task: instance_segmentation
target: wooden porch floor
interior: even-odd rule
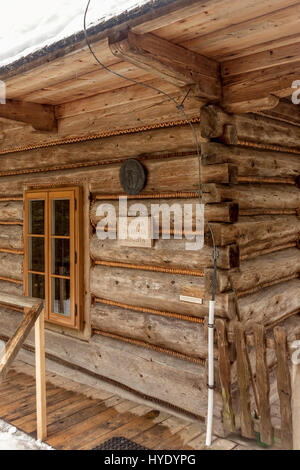
[[[91,389],[86,387],[52,374],[52,380],[47,382],[48,437],[45,441],[55,449],[68,450],[87,450],[92,449],[113,437],[122,436],[150,449],[173,449],[188,450],[203,449],[205,441],[205,428],[203,424],[183,420],[166,413],[122,398],[111,392]],[[25,364],[10,371],[5,381],[0,384],[0,418],[36,438],[35,385],[33,374],[34,370],[31,366]],[[229,440],[214,438],[212,449],[234,450],[256,448],[252,442],[237,440]]]

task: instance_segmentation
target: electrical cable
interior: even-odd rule
[[[202,204],[202,194],[201,171],[201,157],[199,143],[197,133],[193,125],[184,108],[184,102],[190,93],[190,89],[180,104],[174,98],[164,91],[146,83],[133,79],[113,70],[102,62],[95,53],[91,45],[88,35],[86,22],[91,0],[88,0],[84,15],[84,32],[87,45],[92,55],[98,64],[106,71],[118,77],[128,81],[136,85],[139,85],[152,90],[166,97],[175,105],[179,112],[181,112],[192,131],[194,137],[198,162],[198,189],[199,203]],[[213,246],[213,255],[212,253],[214,267],[213,272],[212,299],[211,297],[210,306],[212,324],[209,324],[209,329],[212,333],[211,338],[211,342],[213,342],[214,316],[214,305],[216,292],[217,278],[217,266],[218,252],[215,241],[214,233],[211,225],[207,222],[206,222],[210,232]],[[207,420],[211,422],[207,429],[207,445],[209,446],[211,442],[211,435],[212,415]],[[213,372],[211,369],[210,374],[211,380],[209,380],[208,387],[209,394],[213,392],[214,384]],[[213,401],[212,397],[212,401],[209,405],[209,413],[212,413]]]

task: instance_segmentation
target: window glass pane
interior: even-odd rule
[[[38,298],[43,299],[45,299],[45,282],[44,277],[43,275],[31,274],[30,272],[29,277],[29,296]]]
[[[70,239],[59,239],[55,238],[57,239],[52,239],[52,274],[55,274],[69,276],[70,274]]]
[[[55,313],[61,314],[65,316],[70,316],[70,280],[56,278],[52,278],[52,312]]]
[[[29,233],[32,234],[44,234],[44,229],[45,205],[45,201],[43,200],[30,200],[29,203]]]
[[[69,236],[70,232],[70,199],[53,199],[52,202],[52,235],[63,236]]]
[[[45,272],[44,255],[44,238],[36,237],[31,237],[28,239],[29,247],[29,270],[41,272]]]

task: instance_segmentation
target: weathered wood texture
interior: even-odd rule
[[[276,353],[278,365],[277,368],[277,376],[278,392],[280,401],[281,419],[281,436],[283,449],[290,450],[293,448],[293,428],[292,417],[291,394],[292,394],[291,381],[287,351],[287,341],[285,329],[282,327],[276,327],[274,330],[274,336],[276,348]]]
[[[180,301],[180,295],[188,295],[201,298],[205,296],[203,279],[196,277],[148,272],[146,273],[141,270],[133,270],[100,266],[96,266],[91,273],[91,291],[95,296],[122,303],[126,303],[141,307],[158,308],[168,311],[201,317],[206,315],[209,301],[205,299],[202,305],[197,305]],[[216,301],[216,310],[219,315],[231,318],[235,316],[235,309],[233,295],[230,293],[217,296]]]
[[[58,145],[54,147],[44,148],[21,152],[14,154],[3,155],[1,158],[2,165],[1,170],[29,168],[35,167],[33,163],[38,161],[41,167],[46,166],[57,165],[58,161],[62,164],[83,161],[77,156],[84,152],[86,161],[101,159],[116,159],[132,157],[155,152],[172,152],[194,150],[195,146],[194,137],[190,130],[189,126],[183,125],[164,129],[156,129],[132,134],[116,136],[64,145]],[[7,149],[12,149],[20,146],[20,142],[25,146],[34,143],[37,145],[41,143],[37,137],[33,143],[23,127],[19,128],[15,126],[2,125],[0,120],[0,127],[2,138],[0,145],[0,150]],[[196,124],[195,127],[200,139],[199,125]],[[16,146],[16,139],[18,143]]]
[[[248,354],[243,326],[240,324],[236,324],[234,329],[235,335],[235,343],[237,354],[237,374],[239,391],[240,401],[240,408],[241,430],[243,436],[251,439],[254,435],[253,428],[253,423],[251,414],[250,383],[250,378],[249,361],[247,356]]]
[[[188,257],[185,248],[185,240],[155,240],[152,249],[144,248],[135,248],[123,246],[119,240],[102,240],[98,239],[96,234],[91,238],[90,245],[90,253],[93,259],[97,259],[107,261],[118,261],[126,263],[151,265],[156,266],[163,266],[173,268],[180,267],[184,269],[200,269],[213,266],[212,252],[210,247],[205,247],[199,252],[190,251]],[[229,245],[219,248],[218,266],[223,269],[233,268],[239,266],[239,251],[237,245]]]
[[[222,393],[223,405],[222,416],[225,430],[229,432],[235,432],[235,417],[232,406],[231,381],[231,366],[229,349],[229,345],[227,339],[227,335],[225,322],[220,319],[216,319],[216,324],[218,344],[219,364],[219,370]]]
[[[0,202],[0,220],[3,221],[23,221],[23,202],[21,201],[9,201],[7,202]]]
[[[20,225],[0,225],[0,249],[6,249],[21,250],[24,248],[23,233],[23,227]]]
[[[126,310],[122,308],[100,304],[95,304],[92,309],[92,327],[104,331],[121,335],[129,338],[141,340],[151,344],[163,347],[194,357],[206,358],[207,350],[205,338],[204,326],[199,324],[191,323],[171,318],[166,318],[159,316]]]
[[[292,177],[296,178],[300,173],[300,160],[299,156],[288,153],[263,150],[257,150],[253,148],[229,146],[224,145],[220,143],[208,142],[201,144],[202,159],[203,165],[209,165],[225,163],[229,163],[237,166],[238,172],[238,176],[256,176],[261,178]]]
[[[243,322],[247,323],[252,320],[267,325],[272,325],[272,323],[289,314],[299,310],[300,279],[296,279],[289,281],[266,288],[253,294],[239,299],[238,303],[240,316]]]
[[[23,280],[23,257],[22,255],[18,255],[6,253],[0,253],[0,276],[19,280]]]
[[[225,126],[231,126],[232,131],[229,136],[225,136],[224,138],[227,144],[236,145],[241,141],[255,142],[255,143],[300,149],[300,128],[281,121],[276,120],[261,116],[249,114],[243,114],[239,115],[233,114],[229,115],[219,108],[213,105],[209,105],[201,109],[201,131],[202,137],[210,139],[223,137]]]
[[[207,403],[205,398],[207,393],[205,368],[195,364],[132,345],[102,337],[94,336],[89,343],[61,334],[46,330],[46,354],[53,359],[63,360],[66,366],[68,364],[82,368],[88,371],[113,380],[141,393],[175,405],[182,409],[196,414],[200,416],[205,416]],[[4,309],[0,309],[0,325],[1,333],[9,336],[19,322],[21,314]],[[220,395],[216,391],[215,414],[219,418],[222,405]],[[26,344],[33,346],[33,337],[31,333]]]
[[[235,269],[230,271],[219,271],[218,288],[220,292],[225,292],[232,288],[238,293],[251,292],[270,285],[276,284],[287,279],[298,278],[300,269],[300,250],[296,248],[290,248],[284,250],[260,256],[250,260],[241,261],[239,269]],[[206,277],[211,273],[206,269]]]
[[[265,330],[263,325],[255,324],[254,329],[256,356],[256,383],[258,392],[259,400],[260,428],[260,438],[262,442],[268,445],[272,445],[273,443],[274,436],[271,419],[270,398],[270,389],[269,374],[266,356]]]
[[[230,244],[238,243],[242,249],[252,246],[258,243],[266,243],[272,241],[277,241],[281,243],[286,237],[291,237],[296,241],[298,238],[300,223],[300,219],[296,216],[268,216],[262,217],[258,216],[248,217],[240,217],[238,222],[234,224],[211,224],[215,234],[216,242],[218,245],[223,246]],[[210,243],[210,237],[207,235],[207,243]]]

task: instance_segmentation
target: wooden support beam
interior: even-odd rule
[[[234,412],[232,407],[231,384],[231,365],[230,360],[229,347],[227,338],[226,325],[224,321],[220,319],[216,319],[216,326],[218,338],[219,360],[219,366],[220,380],[222,391],[223,406],[222,415],[224,427],[226,431],[231,432],[235,432],[235,417]]]
[[[44,323],[44,310],[42,310],[39,316],[36,321],[35,326],[35,352],[36,374],[36,395],[37,417],[37,439],[43,441],[47,436],[47,427],[46,404],[46,393],[45,358],[45,346]]]
[[[120,59],[131,63],[179,87],[190,86],[194,88],[194,94],[201,99],[212,101],[218,101],[221,97],[221,83],[219,69],[219,64],[213,60],[153,35],[149,33],[141,35],[129,31],[127,39],[110,44],[111,52]]]
[[[242,436],[251,439],[254,435],[254,431],[253,422],[251,414],[250,385],[250,374],[247,348],[244,329],[241,324],[237,323],[235,326],[235,343],[237,354],[237,374],[240,399],[240,415]]]
[[[293,435],[292,402],[291,404],[292,396],[291,378],[290,376],[287,343],[287,336],[284,328],[279,326],[274,328],[274,335],[277,363],[277,383],[280,402],[281,420],[281,432],[282,448],[285,450],[289,450],[293,449]]]
[[[270,391],[269,374],[266,356],[265,330],[263,325],[259,324],[254,324],[254,332],[256,351],[256,382],[259,398],[260,429],[260,441],[268,445],[272,445],[274,440],[274,436],[271,419],[270,400]]]
[[[57,123],[55,115],[55,110],[54,106],[41,104],[25,102],[14,100],[6,100],[6,103],[0,105],[0,117],[5,118],[11,120],[18,121],[32,125],[36,130],[45,131],[55,131],[57,128]]]

